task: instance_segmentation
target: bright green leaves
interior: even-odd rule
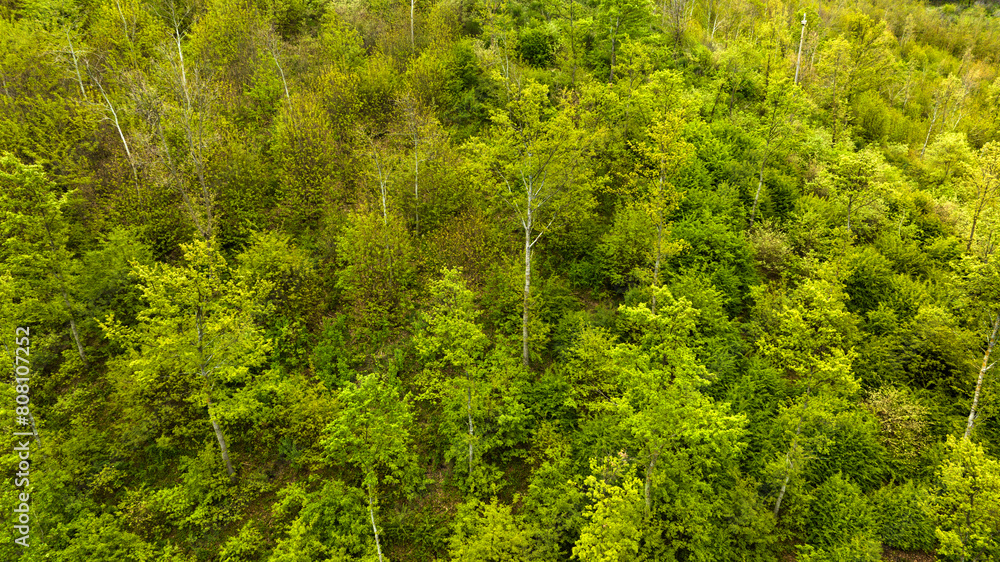
[[[840,197],[846,200],[847,206],[847,227],[850,232],[852,228],[852,215],[863,207],[871,204],[879,195],[881,185],[878,181],[882,160],[881,156],[873,150],[867,149],[860,152],[843,154],[833,167],[834,175],[834,184]]]
[[[529,340],[529,305],[531,297],[532,254],[539,239],[558,223],[570,223],[589,213],[594,204],[592,196],[594,180],[586,159],[590,152],[597,131],[593,115],[577,100],[563,98],[555,109],[549,106],[547,86],[534,82],[529,82],[513,94],[504,111],[494,111],[490,142],[474,144],[468,148],[484,153],[480,156],[495,178],[500,198],[504,200],[520,223],[524,236],[524,289],[522,327],[522,363],[527,367],[531,359]]]
[[[856,333],[855,320],[845,308],[842,287],[837,283],[820,279],[805,280],[786,298],[779,295],[765,293],[762,288],[755,291],[758,301],[757,312],[761,331],[756,343],[760,353],[804,388],[826,388],[840,395],[850,396],[859,389],[850,372],[851,364],[855,355],[851,347]]]
[[[0,159],[0,186],[2,193],[0,200],[0,236],[0,254],[6,269],[16,271],[19,276],[44,273],[51,274],[62,268],[71,256],[66,247],[68,239],[68,226],[62,215],[69,199],[67,195],[59,193],[57,188],[48,178],[40,166],[24,164],[12,154],[6,153]]]
[[[933,502],[937,518],[937,528],[935,532],[940,543],[938,553],[955,560],[968,561],[996,559],[1000,554],[1000,462],[986,455],[982,447],[966,439],[958,440],[949,435],[947,442],[948,454],[938,471],[940,488]]]
[[[597,21],[599,36],[605,40],[604,44],[610,49],[609,56],[609,81],[613,81],[615,77],[615,72],[623,42],[631,38],[638,38],[648,33],[652,13],[652,6],[649,0],[604,0],[599,4]]]
[[[581,530],[580,537],[573,548],[573,557],[585,562],[623,562],[635,559],[639,549],[639,539],[642,526],[642,502],[639,488],[640,482],[631,469],[627,455],[622,451],[619,455],[606,457],[602,463],[591,460],[592,474],[584,481],[589,490],[590,502],[583,515],[588,521]]]
[[[505,110],[493,112],[490,142],[486,148],[487,161],[496,178],[501,194],[513,209],[517,218],[535,231],[545,232],[548,223],[557,217],[566,222],[575,214],[589,210],[592,182],[585,160],[593,142],[593,116],[578,102],[562,98],[556,107],[550,106],[548,86],[529,81],[508,103]]]
[[[381,547],[375,513],[377,509],[381,492],[391,486],[398,494],[410,496],[419,482],[417,460],[409,430],[415,424],[408,397],[400,397],[394,380],[384,381],[377,374],[362,375],[355,384],[344,386],[338,398],[339,406],[333,420],[327,425],[323,442],[329,463],[338,464],[345,461],[361,472],[361,483],[366,491],[368,511],[379,559],[382,560]]]
[[[415,460],[410,433],[414,418],[407,398],[401,397],[397,388],[389,381],[383,381],[377,374],[361,375],[355,384],[349,384],[341,390],[338,400],[338,408],[333,420],[326,427],[324,442],[329,462],[338,464],[344,461],[360,470],[364,487],[370,490],[376,490],[389,484],[406,493],[412,490],[416,483],[414,472]]]
[[[247,384],[251,369],[260,366],[266,359],[271,346],[257,328],[257,318],[266,313],[267,307],[259,298],[268,291],[266,283],[250,283],[233,277],[233,273],[212,241],[198,240],[184,246],[184,263],[176,266],[157,264],[149,266],[134,264],[134,274],[138,279],[147,307],[138,314],[138,324],[133,327],[126,326],[111,316],[102,326],[108,338],[127,349],[128,366],[135,374],[140,385],[150,387],[173,381],[188,390],[182,399],[207,408],[230,478],[234,473],[228,454],[228,447],[213,402],[225,401],[236,384]]]
[[[414,344],[419,355],[426,360],[426,367],[432,369],[441,369],[447,366],[465,370],[473,368],[479,363],[488,343],[486,336],[476,321],[478,313],[474,305],[475,294],[465,286],[461,270],[444,268],[441,279],[432,282],[430,286],[431,304],[428,311],[420,314],[421,322],[426,326],[414,336]]]
[[[443,428],[451,445],[446,456],[455,460],[466,473],[466,485],[469,492],[483,491],[497,480],[500,471],[482,462],[483,456],[495,449],[514,445],[528,418],[528,412],[521,400],[524,383],[524,370],[498,349],[487,352],[489,341],[476,319],[478,314],[473,302],[474,293],[466,287],[460,269],[442,269],[443,278],[430,283],[431,301],[428,313],[422,313],[413,342],[424,367],[420,382],[424,389],[423,397],[440,403],[444,411]]]
[[[600,471],[616,474],[601,481],[592,476],[587,483],[594,490],[589,515],[593,525],[585,528],[574,552],[581,559],[605,560],[632,559],[641,544],[646,556],[671,556],[682,550],[708,553],[713,541],[729,534],[717,516],[722,490],[732,482],[731,476],[742,447],[744,417],[730,414],[728,407],[714,402],[700,391],[710,376],[686,344],[698,314],[686,299],[674,299],[666,288],[656,287],[662,305],[656,314],[645,304],[619,308],[624,334],[637,343],[614,344],[605,332],[595,329],[582,330],[568,365],[580,405],[588,410],[593,427],[604,424],[613,442],[602,443],[604,450],[620,443],[622,452]]]
[[[11,295],[18,306],[4,309],[4,313],[13,315],[6,322],[15,322],[19,325],[41,321],[59,323],[67,322],[81,361],[87,362],[76,320],[82,314],[74,296],[77,291],[78,263],[67,246],[69,239],[69,226],[63,215],[68,199],[68,195],[60,194],[39,165],[25,165],[14,156],[8,153],[0,157],[0,265],[0,274],[9,275]]]
[[[365,512],[365,495],[362,489],[348,486],[336,479],[324,481],[319,489],[309,493],[302,482],[293,483],[278,492],[278,499],[270,509],[276,521],[282,521],[291,514],[297,514],[284,529],[283,537],[279,538],[267,562],[313,562],[317,560],[331,560],[336,561],[361,560],[370,561],[375,558],[374,547],[367,538],[368,529],[368,516]]]
[[[134,271],[148,306],[138,315],[139,327],[128,328],[112,320],[105,327],[109,337],[131,347],[134,354],[130,363],[140,380],[149,381],[164,374],[203,378],[206,391],[216,384],[242,381],[250,368],[260,365],[266,357],[270,344],[259,334],[255,320],[267,310],[257,297],[266,288],[234,280],[223,256],[207,242],[197,240],[184,247],[184,264],[180,266],[157,264],[149,266],[137,265]],[[146,353],[155,348],[158,353]]]
[[[455,532],[450,541],[450,553],[452,562],[477,562],[485,560],[500,562],[518,562],[534,558],[534,530],[524,520],[523,516],[511,514],[511,506],[501,503],[494,497],[488,504],[475,499],[460,505],[455,525]]]

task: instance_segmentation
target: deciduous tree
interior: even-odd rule
[[[530,361],[528,332],[533,251],[541,237],[557,225],[589,210],[593,204],[591,195],[593,182],[587,160],[595,132],[586,109],[568,96],[560,100],[557,107],[550,107],[547,86],[530,82],[510,100],[504,111],[494,112],[492,132],[487,145],[475,144],[473,150],[481,150],[499,185],[500,193],[510,208],[523,231],[524,277],[522,328],[522,361],[526,367]]]
[[[233,478],[235,473],[218,411],[219,404],[227,400],[235,385],[247,382],[251,377],[250,371],[265,362],[271,343],[263,337],[257,325],[258,318],[267,311],[267,305],[259,299],[268,290],[261,283],[252,284],[235,277],[213,241],[198,239],[184,246],[184,262],[179,265],[156,264],[149,266],[135,264],[133,273],[138,279],[147,307],[138,314],[138,326],[125,326],[112,315],[102,326],[108,337],[127,349],[130,366],[140,383],[149,383],[161,377],[180,377],[192,390],[187,400],[206,407],[229,477]]]

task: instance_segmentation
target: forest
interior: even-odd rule
[[[0,559],[21,562],[620,561],[1000,561],[1000,383],[996,369],[1000,306],[1000,4],[979,1],[829,0],[0,0],[0,354],[10,366],[0,386],[0,510],[6,523]]]

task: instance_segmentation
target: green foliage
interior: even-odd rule
[[[517,45],[518,55],[530,65],[536,67],[548,67],[554,62],[557,43],[558,40],[552,26],[539,26],[522,30]]]
[[[381,489],[385,486],[395,486],[396,491],[405,494],[411,493],[417,482],[414,472],[414,456],[410,444],[410,428],[413,423],[413,414],[407,399],[400,396],[392,381],[382,381],[376,374],[361,375],[356,383],[347,385],[340,391],[337,412],[325,429],[323,442],[327,455],[327,462],[332,464],[349,463],[361,472],[360,482],[369,491]]]
[[[965,560],[986,559],[1000,555],[1000,462],[987,456],[982,447],[966,439],[960,441],[949,435],[947,442],[947,455],[938,469],[938,489],[933,501],[937,524],[935,534],[939,542],[937,553],[950,559]]]
[[[633,559],[639,550],[639,537],[642,521],[641,499],[639,481],[628,467],[628,458],[623,451],[617,456],[608,456],[600,463],[591,459],[591,475],[587,477],[584,483],[588,488],[591,503],[584,509],[584,517],[588,520],[581,530],[579,538],[573,548],[573,557],[582,561],[615,562]]]
[[[311,363],[316,376],[331,390],[340,388],[346,383],[354,379],[356,375],[354,368],[357,359],[350,351],[350,343],[346,316],[342,314],[331,320],[326,321],[318,341],[313,349]]]
[[[307,492],[296,483],[279,492],[280,499],[271,510],[278,516],[283,516],[290,510],[297,510],[297,515],[283,530],[271,554],[266,560],[270,562],[305,562],[319,559],[336,560],[375,560],[374,545],[369,539],[370,531],[365,505],[365,494],[361,489],[349,486],[338,480],[329,480],[317,491]]]
[[[877,560],[884,546],[968,562],[996,558],[997,384],[987,359],[972,442],[945,439],[966,426],[985,347],[984,326],[1000,304],[997,266],[1000,81],[995,75],[998,14],[987,5],[820,2],[806,10],[785,0],[433,1],[218,0],[146,3],[138,0],[17,0],[0,4],[0,199],[0,355],[10,362],[0,419],[31,435],[31,549],[0,544],[0,560],[126,560],[611,560]],[[9,480],[0,490],[0,506],[10,513],[19,490]],[[9,434],[0,469],[18,471]],[[30,417],[15,400],[17,386],[29,396]],[[30,328],[30,344],[13,340],[18,326]]]
[[[514,562],[527,559],[534,559],[532,549],[533,530],[525,525],[521,517],[512,515],[511,506],[499,503],[495,497],[487,504],[474,499],[459,506],[459,512],[456,517],[454,534],[451,539],[450,552],[450,560],[458,562],[470,562],[482,560],[495,560],[499,562]]]
[[[0,160],[0,187],[3,193],[0,203],[1,224],[0,231],[4,241],[0,244],[1,272],[9,276],[13,283],[12,291],[16,298],[12,312],[21,326],[30,322],[44,322],[51,325],[71,321],[72,334],[82,360],[84,355],[74,319],[81,315],[80,307],[76,302],[75,294],[78,290],[79,264],[68,247],[70,228],[63,214],[68,202],[68,195],[60,193],[39,165],[26,165],[9,153],[4,153]]]
[[[380,334],[404,318],[410,302],[407,297],[415,282],[415,258],[411,240],[396,216],[390,221],[372,212],[360,213],[351,213],[338,240],[338,260],[341,266],[337,273],[337,287],[340,291],[355,324],[369,334]]]
[[[909,481],[904,484],[886,486],[877,491],[872,498],[872,505],[877,522],[882,543],[887,546],[902,550],[911,550],[932,551],[935,546],[934,521],[930,508],[932,497],[928,490],[919,486],[914,481]]]
[[[854,483],[837,472],[816,489],[810,507],[810,514],[807,520],[807,538],[812,545],[831,550],[846,543],[864,544],[874,542],[877,546],[875,523],[875,515],[868,500]]]
[[[267,312],[267,307],[259,298],[269,290],[266,282],[236,278],[212,241],[197,240],[184,247],[184,264],[177,266],[158,264],[151,266],[134,265],[134,275],[138,278],[146,305],[137,317],[138,323],[135,327],[126,326],[111,315],[101,325],[107,337],[125,348],[129,370],[134,373],[138,385],[150,388],[165,380],[175,380],[188,391],[185,396],[176,397],[207,408],[227,469],[232,477],[233,472],[218,415],[218,403],[226,401],[236,385],[246,383],[252,378],[251,370],[261,365],[266,359],[271,343],[261,335],[256,319]]]

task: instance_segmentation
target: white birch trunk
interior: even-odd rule
[[[994,319],[992,332],[989,338],[987,347],[979,373],[972,403],[966,429],[963,438],[969,440],[977,414],[978,403],[983,381],[985,377],[986,372],[994,366],[988,362],[992,349],[995,344],[997,335],[1000,328],[1000,313]]]

